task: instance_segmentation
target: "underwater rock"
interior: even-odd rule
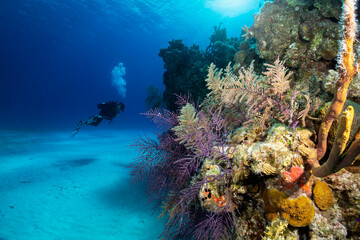
[[[195,101],[203,99],[208,92],[205,81],[207,66],[209,63],[204,56],[205,53],[201,50],[198,45],[194,45],[190,48],[184,45],[181,40],[171,40],[167,48],[160,49],[159,57],[163,58],[165,71],[163,77],[163,82],[165,86],[165,90],[163,94],[163,101],[167,109],[175,112],[178,107],[175,103],[177,99],[174,93],[181,95],[185,95],[190,94]]]
[[[234,240],[253,239],[261,239],[264,235],[265,226],[265,222],[261,212],[257,211],[250,211],[250,214],[246,214],[251,216],[247,217],[239,218],[236,224],[235,225],[235,234]]]
[[[240,43],[239,48],[235,55],[234,56],[233,61],[235,62],[233,67],[235,73],[239,71],[241,66],[242,67],[248,68],[252,63],[254,66],[254,71],[259,74],[263,72],[265,70],[263,65],[264,61],[259,56],[256,51],[256,43],[255,39],[252,38],[252,33],[249,28],[245,26],[243,29],[242,34],[242,38],[240,38]]]
[[[259,142],[261,143],[256,143],[248,150],[250,155],[251,167],[252,171],[257,174],[264,173],[267,175],[280,173],[281,170],[288,167],[291,163],[293,158],[292,153],[286,146],[273,143]]]
[[[309,197],[310,197],[312,193],[312,188],[310,180],[309,182],[308,180],[306,172],[304,171],[302,167],[296,166],[292,166],[289,171],[284,171],[283,173],[283,177],[281,178],[281,182],[283,189],[289,192],[293,193],[299,190],[300,188],[303,189],[305,194]]]
[[[360,173],[350,173],[344,169],[329,176],[324,179],[332,189],[335,198],[338,206],[340,209],[340,213],[342,216],[343,221],[340,221],[347,227],[348,231],[352,231],[355,225],[356,220],[360,215],[360,180]],[[332,212],[332,207],[328,211]]]
[[[323,86],[328,93],[334,94],[335,92],[335,84],[338,78],[338,72],[333,70],[329,70],[327,75],[323,82]],[[359,75],[356,75],[351,83],[350,82],[348,93],[348,98],[353,100],[357,102],[360,102],[360,79]]]
[[[209,181],[209,182],[204,183],[200,189],[199,194],[199,198],[201,202],[201,206],[205,209],[212,212],[217,212],[221,209],[222,210],[226,209],[226,210],[230,211],[230,207],[229,202],[226,195],[221,195],[218,188],[219,180],[213,180],[215,176],[221,175],[221,169],[219,166],[212,163],[208,160],[206,160],[202,169],[201,170],[201,176]]]
[[[315,154],[315,145],[310,138],[313,134],[311,131],[301,129],[293,131],[284,125],[280,124],[275,124],[268,132],[265,141],[259,141],[262,140],[261,134],[256,134],[257,130],[256,128],[244,127],[238,128],[231,136],[229,140],[229,144],[236,144],[235,146],[231,147],[226,151],[229,152],[228,157],[234,160],[237,166],[249,166],[252,172],[256,174],[262,174],[271,175],[278,174],[288,168],[292,165],[297,166],[303,166],[304,161]]]
[[[221,23],[218,27],[214,26],[214,32],[210,38],[210,45],[206,48],[206,52],[205,57],[207,61],[216,65],[221,68],[225,68],[229,62],[233,61],[235,53],[238,51],[241,40],[237,38],[227,38],[226,28],[221,28]]]
[[[315,78],[317,82],[321,82],[326,77],[328,70],[334,68],[336,56],[339,49],[338,42],[340,39],[340,32],[341,28],[337,21],[332,20],[339,17],[334,15],[341,12],[341,4],[330,5],[327,1],[315,1],[279,0],[272,2],[267,2],[261,10],[260,14],[255,16],[254,24],[250,28],[257,42],[257,54],[267,62],[272,62],[279,57],[286,62],[286,66],[291,67],[296,81],[303,89],[308,89],[307,82],[309,78]],[[333,10],[329,11],[331,5]]]
[[[235,130],[228,141],[229,144],[242,144],[249,145],[257,141],[261,140],[261,137],[260,133],[261,133],[260,129],[256,126],[248,125],[250,126],[243,126]]]
[[[334,0],[315,0],[314,5],[319,11],[321,15],[325,18],[340,20],[341,10],[342,1]]]
[[[343,219],[342,219],[341,215],[342,210],[337,206],[335,205],[329,209],[330,214],[326,214],[318,210],[315,211],[315,215],[309,227],[311,231],[310,234],[312,239],[316,240],[331,239],[345,239],[347,235],[347,230],[345,226],[341,223]]]
[[[163,77],[163,82],[165,86],[165,90],[163,96],[163,101],[167,109],[172,111],[176,111],[178,107],[176,103],[177,99],[174,94],[181,95],[190,95],[195,102],[199,101],[201,103],[208,92],[205,81],[205,80],[209,64],[214,63],[218,66],[224,68],[228,65],[229,62],[233,61],[235,53],[239,50],[240,40],[236,38],[228,38],[226,35],[226,28],[214,27],[214,32],[210,38],[210,43],[205,52],[196,44],[190,47],[184,45],[181,40],[175,40],[169,41],[169,46],[160,50],[159,56],[163,59],[165,71]]]

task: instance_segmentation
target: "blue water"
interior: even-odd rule
[[[175,0],[9,0],[0,0],[0,124],[2,144],[0,162],[3,169],[0,173],[4,181],[0,183],[2,189],[8,190],[6,183],[13,181],[12,171],[30,173],[39,168],[39,162],[45,161],[50,170],[44,175],[59,174],[55,171],[57,161],[64,162],[74,159],[89,159],[95,156],[98,160],[73,169],[85,169],[102,161],[101,153],[94,154],[89,152],[97,144],[90,144],[88,149],[82,150],[80,155],[75,154],[72,144],[63,146],[64,136],[71,132],[79,120],[85,120],[90,116],[98,113],[97,103],[107,101],[123,101],[126,106],[125,112],[120,114],[110,125],[102,123],[97,129],[86,126],[78,134],[85,134],[84,144],[95,138],[105,141],[112,132],[121,138],[121,132],[114,130],[135,129],[134,133],[138,134],[151,128],[150,123],[138,113],[146,111],[145,105],[146,89],[151,83],[162,89],[163,61],[158,55],[160,48],[166,48],[171,39],[182,39],[186,45],[198,44],[204,50],[208,44],[214,27],[221,23],[226,28],[229,37],[239,37],[243,25],[251,26],[254,12],[258,11],[260,0]],[[111,81],[111,71],[121,62],[126,68],[125,78],[127,90],[126,97],[122,97]],[[51,140],[64,147],[59,149],[66,157],[51,156],[51,149],[47,149],[43,140],[47,133],[56,131],[63,131]],[[71,237],[52,236],[45,227],[41,233],[44,238],[29,237],[23,238],[16,236],[16,225],[13,232],[0,233],[0,237],[7,235],[7,240],[16,239],[82,239],[75,236]],[[0,192],[0,226],[11,226],[17,223],[7,221],[11,216],[12,203],[2,201]],[[115,154],[111,159],[121,158],[124,166],[130,162],[135,153],[125,153],[118,158]],[[18,183],[22,188],[26,185],[26,189],[11,193],[8,197],[18,196],[23,199],[30,185]],[[111,179],[106,183],[112,185],[119,180]],[[117,146],[106,143],[108,147],[120,148],[126,145]],[[40,179],[44,182],[54,180],[50,177]],[[45,135],[33,135],[28,133],[41,132]],[[90,231],[95,226],[82,226]],[[128,143],[133,139],[125,134]],[[40,186],[36,186],[33,191],[38,191]],[[56,217],[56,213],[49,213],[50,216]],[[103,130],[110,131],[101,136]],[[29,214],[26,207],[23,214]],[[87,175],[82,174],[78,181]],[[45,155],[36,155],[37,151]],[[110,235],[103,239],[112,239]],[[114,236],[121,236],[118,231]],[[40,145],[41,151],[35,148]],[[78,138],[76,144],[81,145]],[[21,150],[26,145],[26,151]],[[18,165],[13,165],[16,160]]]
[[[186,45],[198,44],[204,49],[209,43],[209,38],[215,26],[222,22],[229,36],[239,37],[243,25],[251,25],[258,4],[248,4],[250,8],[238,16],[227,17],[207,7],[207,1],[179,0],[133,0],[129,1],[115,0],[0,0],[0,77],[1,81],[0,96],[0,128],[34,128],[67,129],[73,126],[75,121],[86,118],[97,111],[96,104],[103,101],[114,100],[125,101],[126,111],[123,116],[115,121],[116,126],[135,125],[143,119],[137,114],[145,111],[144,101],[146,89],[150,83],[162,88],[163,61],[158,55],[160,48],[166,48],[170,39],[182,39]],[[126,99],[121,99],[115,87],[111,85],[111,71],[119,62],[123,62],[126,68],[127,94]]]

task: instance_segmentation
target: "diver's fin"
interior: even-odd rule
[[[83,123],[84,122],[80,121],[77,126],[76,128],[71,134],[72,137],[76,137],[74,136],[79,132],[80,128]]]

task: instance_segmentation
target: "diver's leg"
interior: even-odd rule
[[[83,123],[84,122],[80,121],[75,129],[71,134],[72,138],[73,137],[79,132],[80,128]]]
[[[99,115],[95,115],[97,116],[93,116],[88,119],[85,123],[85,124],[94,126],[98,126],[101,122],[104,119]]]

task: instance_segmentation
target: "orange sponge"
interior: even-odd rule
[[[330,188],[327,184],[326,182],[323,182],[319,180],[317,180],[315,186],[315,187],[313,190],[315,204],[322,210],[326,210],[333,205],[334,199],[333,201],[333,196],[332,192]]]

